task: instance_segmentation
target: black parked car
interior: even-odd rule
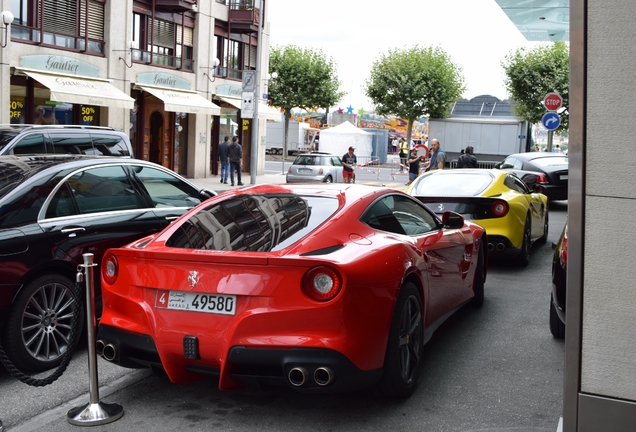
[[[565,335],[565,312],[566,290],[566,278],[568,251],[568,245],[567,222],[560,237],[555,247],[552,265],[552,289],[550,309],[550,331],[554,337],[562,339]]]
[[[128,158],[58,155],[37,156],[0,156],[0,341],[9,358],[22,370],[41,371],[58,365],[64,352],[69,349],[68,340],[71,329],[73,290],[78,265],[83,263],[82,253],[94,253],[94,263],[100,263],[106,249],[124,245],[147,235],[160,231],[190,208],[216,194],[210,191],[201,190],[173,172],[157,164]],[[95,277],[96,294],[100,293],[100,278]],[[101,304],[97,295],[96,308],[99,314]]]
[[[495,165],[496,168],[513,170],[532,189],[542,186],[542,193],[546,195],[550,201],[557,200],[567,200],[568,196],[568,156],[560,153],[528,152],[530,153],[519,153],[508,156],[501,162]]]

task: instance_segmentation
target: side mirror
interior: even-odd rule
[[[464,217],[458,213],[447,211],[442,214],[442,221],[444,228],[457,229],[464,227]]]
[[[212,197],[217,195],[217,193],[213,191],[206,189],[202,189],[199,193],[199,199],[200,197],[201,201],[204,201]]]
[[[500,169],[502,164],[501,162],[496,164],[495,163],[494,168],[499,169]]]

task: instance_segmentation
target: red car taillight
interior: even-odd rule
[[[504,215],[508,212],[508,206],[507,202],[503,201],[496,201],[491,205],[491,210],[496,217],[500,217]]]
[[[336,297],[342,288],[341,278],[338,272],[331,268],[324,266],[319,266],[311,269],[304,274],[301,284],[303,290],[311,299],[323,302],[329,301]]]
[[[549,183],[546,175],[544,174],[538,174],[536,177],[536,183],[539,184],[547,184]]]
[[[323,168],[320,168],[319,173],[319,175],[322,175],[324,172]]]
[[[566,229],[561,245],[561,257],[560,255],[561,262],[564,268],[567,266],[568,250],[568,238],[567,231]]]
[[[292,167],[290,166],[288,170],[288,174],[291,174],[292,172]]]
[[[109,253],[105,255],[103,260],[102,273],[103,278],[105,282],[109,284],[113,284],[117,280],[118,272],[118,262],[116,258],[113,254]]]

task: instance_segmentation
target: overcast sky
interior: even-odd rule
[[[507,54],[522,46],[533,47],[536,43],[527,41],[493,0],[389,0],[372,2],[360,0],[321,0],[314,2],[299,2],[295,0],[268,0],[268,9],[271,28],[270,42],[272,46],[292,44],[321,50],[336,62],[342,90],[347,93],[338,106],[345,109],[351,105],[356,112],[361,108],[369,112],[373,107],[362,88],[369,75],[372,63],[380,54],[392,49],[416,45],[427,46],[441,46],[462,69],[466,84],[465,99],[485,94],[503,99],[508,98],[503,84],[504,74],[501,64]]]

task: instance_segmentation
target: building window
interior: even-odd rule
[[[89,53],[104,54],[104,0],[13,0],[11,10],[15,17],[11,29],[11,38],[16,41],[27,41],[38,44],[53,46],[58,48]]]
[[[178,69],[193,70],[193,28],[167,19],[159,18],[134,12],[133,17],[133,61]],[[173,14],[179,18],[184,18],[180,15]]]
[[[216,46],[216,57],[220,62],[219,66],[214,71],[215,75],[225,77],[231,79],[242,80],[242,70],[254,70],[256,66],[256,56],[258,47],[255,39],[253,44],[238,41],[217,35],[214,36],[214,46]]]

